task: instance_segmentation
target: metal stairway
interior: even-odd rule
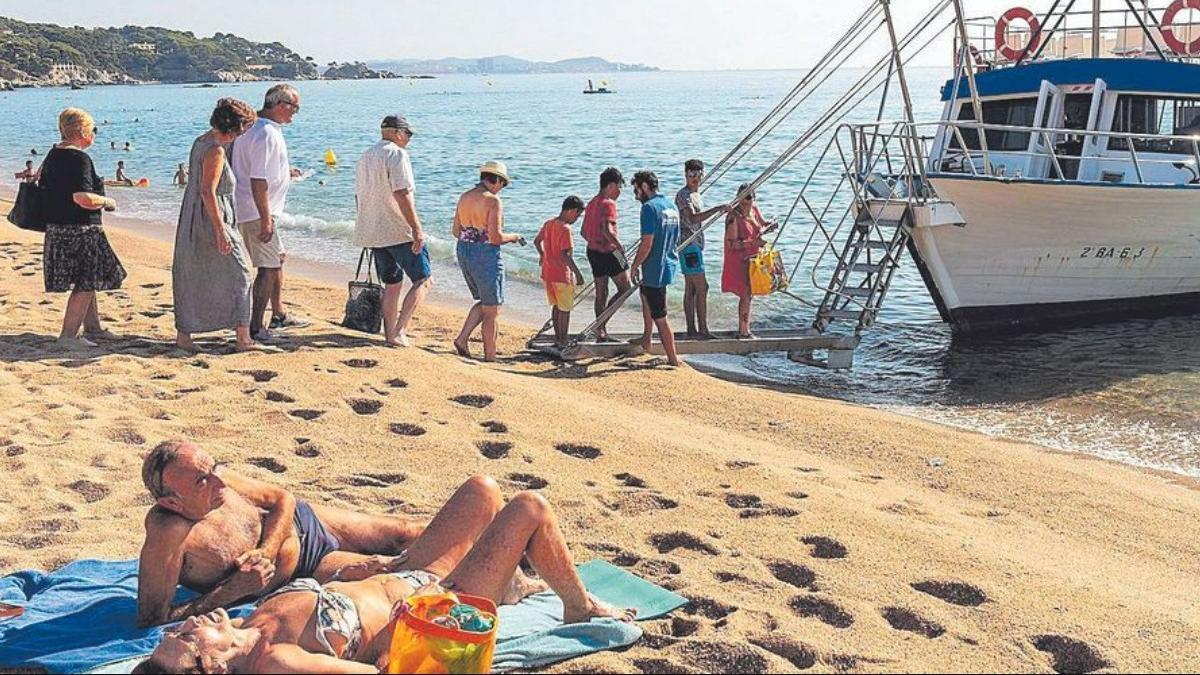
[[[913,219],[912,203],[881,200],[861,200],[858,205],[858,213],[835,265],[823,299],[818,308],[813,326],[819,333],[824,333],[836,323],[852,323],[855,336],[874,324],[910,236]]]

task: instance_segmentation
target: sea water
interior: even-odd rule
[[[292,187],[282,228],[290,254],[349,268],[358,258],[352,242],[355,160],[377,139],[379,122],[385,114],[405,114],[417,130],[410,151],[417,182],[416,203],[429,236],[442,288],[460,286],[449,232],[457,196],[476,182],[478,166],[490,158],[506,161],[514,181],[503,194],[507,229],[532,237],[568,194],[591,198],[601,169],[617,165],[629,178],[635,170],[655,170],[670,197],[682,186],[682,162],[694,156],[713,166],[796,84],[802,71],[630,73],[604,77],[617,94],[584,96],[585,75],[452,76],[429,80],[336,81],[301,82],[302,109],[285,132],[293,164],[307,175]],[[980,343],[957,342],[942,324],[914,265],[906,260],[897,274],[879,321],[867,334],[852,371],[832,372],[796,365],[777,354],[703,358],[704,365],[794,390],[872,405],[987,433],[1200,476],[1200,318],[1129,322]],[[181,191],[170,184],[177,165],[186,161],[192,139],[204,131],[215,99],[228,96],[259,105],[267,84],[245,83],[209,87],[170,85],[42,89],[0,93],[0,186],[16,187],[12,177],[36,147],[41,155],[57,139],[56,114],[66,106],[86,107],[98,120],[100,133],[91,153],[101,174],[112,176],[120,159],[133,179],[148,177],[149,189],[112,189],[122,215],[174,227]],[[731,197],[740,182],[751,180],[832,102],[836,86],[815,96],[705,195],[711,206]],[[759,204],[768,219],[785,216],[814,163],[809,152],[759,190]],[[711,322],[714,328],[735,327],[736,300],[719,292],[722,233],[707,234]],[[756,303],[756,326],[801,327],[811,324],[812,309],[781,296]],[[937,118],[945,69],[913,69],[909,78],[918,117]],[[538,276],[535,250],[504,247],[510,279],[534,289]],[[620,200],[620,230],[627,243],[636,240],[638,205],[628,187]],[[798,222],[787,229],[779,244],[786,262],[794,259],[810,230]],[[817,188],[831,189],[839,176],[833,164],[817,173]],[[538,292],[520,293],[527,313],[541,311]],[[671,294],[676,328],[681,328],[680,282]],[[803,271],[795,285],[807,297],[817,296]],[[850,84],[862,73],[847,71],[831,84]],[[337,166],[325,166],[325,150],[334,150]],[[870,120],[875,111],[864,108],[857,118]]]

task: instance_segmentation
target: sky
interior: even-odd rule
[[[255,41],[278,42],[319,62],[405,58],[480,57],[501,54],[542,61],[587,56],[681,70],[780,69],[809,67],[867,5],[868,0],[525,0],[481,2],[477,0],[265,0],[206,0],[194,3],[158,0],[35,0],[0,0],[0,15],[26,21],[85,26],[156,25],[208,36],[227,31]],[[899,26],[910,24],[933,5],[935,0],[892,0]],[[969,15],[998,14],[1018,0],[965,0]],[[927,65],[948,65],[951,50],[948,44],[923,61]],[[1026,1],[1029,6],[1045,12],[1040,3]]]

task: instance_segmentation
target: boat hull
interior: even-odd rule
[[[1200,188],[1066,183],[932,175],[930,179],[940,198],[954,203],[967,225],[915,227],[910,248],[942,316],[957,333],[973,335],[1050,329],[1109,321],[1200,312]]]

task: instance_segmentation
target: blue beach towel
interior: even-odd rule
[[[0,601],[24,606],[27,612],[17,619],[0,621],[0,667],[42,667],[53,672],[84,672],[104,666],[103,672],[128,673],[159,641],[162,629],[136,629],[137,561],[110,562],[87,560],[74,562],[51,574],[29,571],[0,578]],[[589,624],[561,626],[562,604],[553,593],[541,593],[516,606],[500,608],[501,626],[494,663],[496,672],[520,668],[535,668],[602,650],[629,646],[643,634],[639,627],[614,621],[595,621]],[[655,619],[686,604],[685,599],[599,560],[579,566],[580,576],[591,593],[613,605],[639,608],[639,619]],[[249,604],[230,611],[232,617],[249,613]],[[181,590],[176,601],[183,601],[194,594]]]

